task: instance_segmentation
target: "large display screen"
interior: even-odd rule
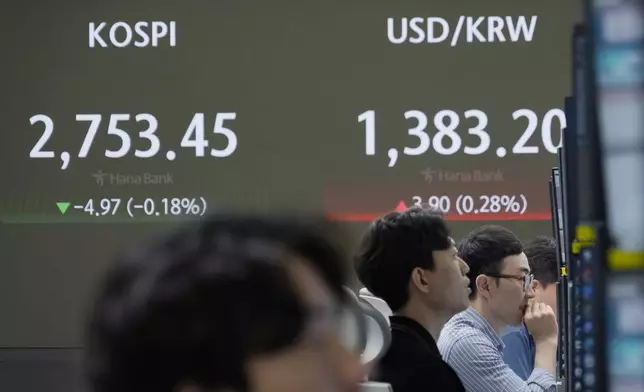
[[[597,74],[597,94],[604,163],[604,180],[606,184],[607,218],[609,226],[619,248],[627,250],[637,250],[644,249],[644,242],[640,233],[641,221],[644,217],[644,207],[638,196],[644,193],[644,181],[640,172],[644,165],[644,113],[641,109],[644,104],[644,6],[641,1],[631,0],[619,0],[615,1],[595,0],[595,59]]]
[[[577,2],[497,0],[491,3],[472,0],[379,2],[360,0],[337,2],[302,1],[250,2],[189,0],[91,1],[76,3],[15,4],[16,9],[1,16],[8,32],[2,36],[4,74],[2,116],[0,226],[0,314],[14,322],[0,324],[0,346],[40,346],[79,345],[84,304],[96,277],[116,247],[180,221],[219,211],[278,211],[284,209],[321,212],[334,219],[361,224],[392,210],[419,203],[445,210],[457,234],[485,221],[527,222],[517,234],[525,238],[549,232],[550,209],[547,183],[566,122],[562,99],[570,93],[570,30],[581,14]]]
[[[608,225],[617,248],[628,251],[638,251],[644,248],[641,232],[641,223],[644,216],[644,208],[639,197],[644,191],[644,182],[640,172],[644,165],[644,117],[641,109],[644,104],[644,5],[641,1],[629,0],[595,0],[593,4],[595,32],[595,62],[597,82],[598,108],[603,151]],[[627,273],[612,272],[607,282],[607,338],[608,385],[611,392],[644,390],[644,276],[640,270]]]

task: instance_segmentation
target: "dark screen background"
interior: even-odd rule
[[[366,225],[365,220],[394,208],[400,200],[412,205],[414,196],[524,194],[529,202],[526,220],[499,221],[524,238],[550,233],[548,179],[556,156],[544,151],[539,127],[528,145],[541,146],[539,155],[515,155],[509,152],[525,129],[526,119],[512,120],[512,111],[528,107],[541,117],[550,109],[563,107],[563,98],[570,93],[571,29],[580,14],[577,2],[498,0],[494,2],[464,1],[367,1],[319,2],[149,1],[144,0],[31,5],[21,4],[2,16],[3,72],[2,114],[0,229],[0,311],[5,322],[0,322],[0,347],[80,347],[84,313],[93,284],[117,248],[172,227],[168,222],[139,223],[124,216],[116,224],[72,210],[61,216],[54,203],[63,200],[80,205],[89,199],[122,198],[202,197],[208,201],[208,211],[292,209],[325,213],[347,219],[356,241]],[[532,42],[479,43],[437,44],[392,44],[387,40],[386,18],[440,16],[454,26],[460,16],[539,16]],[[480,109],[488,115],[491,146],[488,153],[470,157],[461,151],[451,156],[440,156],[431,149],[421,156],[400,156],[394,168],[387,168],[387,149],[417,146],[417,139],[406,132],[414,124],[402,118],[405,111],[414,109],[426,112],[430,120],[440,110]],[[88,22],[177,21],[177,46],[169,47],[164,39],[159,47],[88,48]],[[151,113],[158,119],[161,150],[155,158],[141,159],[131,153],[120,159],[105,158],[104,149],[119,149],[118,139],[105,133],[110,113]],[[224,148],[224,140],[211,134],[216,113],[235,112],[238,119],[227,123],[239,138],[236,151],[228,158],[194,157],[194,151],[178,146],[195,112],[206,112],[206,134],[212,147]],[[37,113],[51,116],[56,127],[45,149],[57,152],[54,159],[29,159],[29,152],[42,134],[43,125],[31,126],[28,119]],[[114,175],[171,175],[173,184],[98,185],[92,174],[100,171]],[[427,168],[451,173],[502,172],[502,181],[433,180],[430,185],[420,173]],[[104,118],[87,159],[76,157],[89,125],[73,120],[80,113],[99,113]],[[365,130],[356,117],[370,108],[377,113],[376,156],[365,156]],[[147,143],[136,136],[145,127],[132,121],[119,124],[132,136],[132,148],[147,149]],[[485,221],[458,219],[452,226],[457,239]],[[466,132],[474,123],[465,122],[456,131],[468,146],[477,145],[477,139]],[[61,171],[59,154],[66,150],[72,155],[69,168]],[[499,145],[508,149],[508,155],[500,159],[494,152]],[[164,158],[169,148],[177,152],[174,162]]]

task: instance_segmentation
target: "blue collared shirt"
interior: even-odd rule
[[[503,360],[503,350],[505,346],[501,338],[483,316],[471,307],[455,316],[446,324],[440,334],[438,346],[443,358],[457,373],[464,385],[467,392],[556,392],[556,381],[554,375],[544,369],[538,368],[533,370],[527,380],[522,380]]]
[[[503,358],[506,364],[520,377],[524,380],[528,379],[534,368],[536,348],[534,340],[525,326],[519,327],[509,327],[504,333],[502,339],[505,345],[503,352]]]

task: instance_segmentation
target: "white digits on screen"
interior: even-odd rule
[[[428,123],[427,116],[423,112],[416,110],[411,110],[404,113],[404,116],[406,120],[412,119],[416,120],[417,124],[408,130],[408,135],[415,136],[419,139],[419,143],[417,147],[405,147],[403,151],[405,155],[415,156],[424,154],[430,148],[430,137],[426,131]]]
[[[407,133],[419,141],[404,147],[403,154],[409,156],[417,156],[425,154],[431,147],[437,155],[450,156],[462,152],[467,155],[481,155],[486,153],[492,144],[490,135],[487,131],[489,121],[486,113],[478,109],[467,110],[461,114],[456,111],[447,109],[439,111],[433,116],[432,123],[433,127],[428,128],[428,116],[420,110],[411,110],[404,112],[405,119],[413,122]],[[566,120],[564,110],[554,108],[548,111],[541,120],[534,110],[526,109],[520,109],[513,112],[512,117],[515,121],[524,118],[528,121],[524,129],[521,122],[516,124],[523,129],[512,149],[512,154],[538,154],[540,150],[539,145],[529,145],[531,138],[536,131],[540,129],[543,148],[553,154],[557,154],[557,149],[561,146],[562,138],[561,130],[566,127]],[[365,155],[375,155],[376,134],[375,123],[375,110],[368,110],[358,116],[358,121],[365,125]],[[398,149],[392,145],[388,150],[389,160],[389,167],[393,167],[397,161],[398,155]],[[498,146],[497,154],[500,158],[506,155],[506,146]],[[464,132],[466,128],[469,138],[464,140],[459,133]],[[558,141],[556,136],[559,132]]]
[[[77,122],[90,122],[89,126],[82,144],[79,151],[78,156],[80,158],[86,158],[90,150],[101,121],[101,115],[97,114],[79,114],[75,116]]]
[[[477,124],[473,127],[468,129],[468,133],[479,138],[480,142],[478,146],[474,147],[465,146],[463,152],[468,155],[480,155],[484,153],[489,149],[491,142],[490,137],[486,130],[488,123],[488,117],[483,111],[476,109],[466,110],[464,114],[466,119],[474,118]]]
[[[460,136],[455,131],[460,122],[458,114],[451,110],[440,110],[434,117],[434,126],[437,132],[433,139],[434,151],[441,155],[452,155],[459,151],[462,143]],[[449,147],[445,147],[445,137],[450,138]]]
[[[553,154],[557,154],[557,149],[561,146],[562,140],[562,131],[566,128],[567,124],[564,110],[558,109],[550,109],[544,116],[541,122],[541,138],[544,146],[547,151]],[[527,109],[518,109],[512,115],[513,119],[526,118],[527,120],[526,128],[517,141],[511,151],[515,154],[535,154],[539,153],[539,147],[527,145],[539,125],[539,117],[533,110]],[[556,145],[553,141],[552,130],[554,118],[558,119],[559,125],[559,139]]]
[[[423,207],[428,207],[431,209],[443,212],[444,213],[449,213],[451,206],[451,202],[448,196],[430,196],[425,204],[423,197],[419,196],[413,196],[414,206]]]
[[[91,151],[98,132],[106,128],[106,134],[119,139],[118,150],[104,150],[104,157],[116,159],[126,157],[132,149],[132,140],[126,122],[131,121],[133,117],[137,123],[145,123],[145,128],[138,133],[139,139],[147,140],[149,147],[144,150],[134,149],[134,156],[141,158],[151,158],[157,156],[161,148],[161,141],[156,132],[159,127],[159,123],[155,116],[149,113],[141,113],[136,115],[124,114],[112,114],[106,115],[107,127],[101,114],[75,114],[75,120],[79,123],[88,123],[84,126],[85,135],[78,151],[78,158],[87,158]],[[236,150],[238,143],[236,133],[225,123],[236,119],[236,113],[216,113],[212,133],[219,136],[219,142],[213,139],[213,142],[221,143],[222,136],[226,140],[222,149],[210,148],[210,156],[221,158],[231,156]],[[181,140],[181,147],[194,148],[196,157],[204,157],[206,148],[209,144],[205,134],[206,119],[204,113],[195,113]],[[42,122],[44,126],[43,133],[30,151],[29,158],[54,158],[57,154],[53,151],[45,151],[45,146],[53,134],[54,130],[54,122],[51,117],[43,114],[36,114],[29,119],[32,126]],[[67,151],[62,151],[59,156],[62,162],[61,169],[65,170],[68,166],[71,154]],[[169,150],[166,155],[168,160],[174,160],[175,154],[174,150]]]
[[[30,120],[31,126],[41,121],[44,125],[44,130],[42,135],[34,146],[30,152],[30,158],[54,158],[55,154],[53,151],[43,151],[43,149],[50,138],[54,130],[54,123],[50,117],[42,114],[31,116]]]
[[[150,158],[155,156],[159,152],[161,145],[160,140],[155,133],[158,128],[158,123],[157,119],[153,115],[146,113],[142,113],[135,116],[136,122],[146,122],[148,126],[144,131],[139,132],[139,137],[148,140],[150,145],[149,149],[145,151],[135,150],[135,156],[139,158]]]
[[[195,148],[195,157],[203,157],[205,154],[205,148],[209,146],[209,142],[205,136],[205,117],[204,113],[196,113],[193,118],[188,128],[181,141],[181,147]],[[236,113],[218,113],[215,119],[215,124],[212,133],[224,136],[227,140],[225,149],[219,150],[211,147],[210,155],[214,157],[226,157],[231,155],[237,148],[237,135],[230,129],[225,127],[225,120],[236,120]]]
[[[553,154],[556,154],[558,149],[562,145],[563,131],[567,126],[567,122],[565,112],[560,109],[551,109],[544,115],[541,127],[543,144],[547,151]],[[556,145],[553,142],[552,132],[553,122],[556,118],[559,123],[559,140]]]
[[[358,123],[365,123],[365,155],[369,155],[371,156],[375,155],[375,110],[369,110],[364,112],[358,116]]]

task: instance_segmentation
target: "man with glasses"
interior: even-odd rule
[[[532,286],[536,295],[535,299],[552,307],[556,315],[557,309],[557,286],[559,278],[556,241],[549,237],[538,237],[524,244],[524,250],[535,278]],[[535,361],[535,343],[526,326],[509,327],[502,338],[505,345],[503,360],[523,379],[527,380],[534,369]]]
[[[556,391],[555,367],[558,329],[555,314],[551,306],[535,301],[530,266],[520,241],[511,231],[499,226],[484,226],[469,234],[459,246],[459,255],[468,265],[471,291],[469,308],[451,319],[445,326],[439,338],[438,347],[443,357],[456,371],[468,392],[552,392]],[[504,344],[501,337],[507,326],[519,326],[524,322],[535,341],[536,348],[534,369],[527,380],[522,380],[503,360]]]

